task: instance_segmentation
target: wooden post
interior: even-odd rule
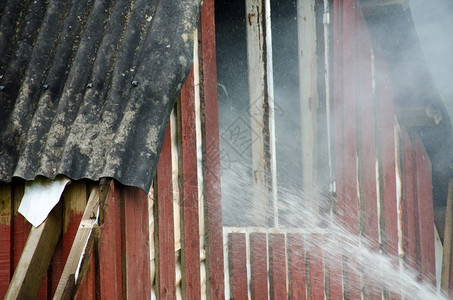
[[[253,205],[254,219],[258,225],[278,226],[278,214],[276,176],[275,139],[274,106],[272,60],[272,46],[270,16],[270,0],[246,0],[246,18],[247,48],[249,88],[251,139],[252,170],[253,182]]]

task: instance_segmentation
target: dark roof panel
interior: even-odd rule
[[[183,1],[124,1],[93,0],[65,1],[30,1],[14,0],[1,7],[0,36],[0,180],[8,182],[15,176],[30,180],[38,175],[53,178],[60,173],[74,179],[86,178],[97,180],[102,177],[112,177],[127,185],[136,186],[148,191],[151,183],[170,112],[192,64],[193,37],[201,4],[199,0]]]

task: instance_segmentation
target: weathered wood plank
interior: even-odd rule
[[[418,269],[418,254],[420,245],[418,239],[419,233],[418,222],[416,221],[418,218],[418,207],[416,203],[416,194],[415,190],[416,186],[415,175],[415,164],[412,144],[408,133],[406,129],[402,127],[401,132],[401,143],[403,178],[402,203],[402,214],[403,238],[404,260],[414,271]]]
[[[99,188],[94,188],[91,193],[85,208],[83,215],[73,242],[67,259],[59,282],[53,298],[58,299],[62,298],[68,286],[74,286],[73,277],[72,277],[78,270],[79,262],[85,251],[85,248],[92,232],[93,227],[96,222],[96,218],[99,205]],[[84,201],[83,198],[75,196],[75,201]]]
[[[11,277],[13,273],[12,270],[12,260],[11,262],[12,254],[12,216],[13,207],[12,198],[12,188],[11,184],[0,183],[0,298],[4,297],[8,288]]]
[[[228,235],[228,239],[229,247],[228,245],[229,255],[228,253],[229,261],[229,270],[230,294],[233,299],[248,299],[247,269],[246,262],[247,253],[246,252],[246,238],[245,234],[241,233],[232,233]]]
[[[287,241],[288,239],[288,265],[290,289],[290,299],[306,299],[307,295],[306,271],[305,264],[305,247],[304,236],[301,234],[288,234]]]
[[[37,298],[38,293],[42,285],[43,280],[45,276],[56,245],[62,229],[61,205],[57,205],[52,211],[44,222],[37,228],[33,227],[30,231],[30,233],[17,265],[15,269],[14,274],[4,299],[33,299]]]
[[[435,258],[434,231],[433,200],[432,187],[432,169],[430,160],[419,136],[416,134],[414,141],[414,148],[416,168],[416,179],[418,210],[419,214],[418,218],[420,238],[420,256],[421,274],[423,280],[434,285],[435,287],[436,281]]]
[[[121,299],[123,296],[123,288],[121,232],[121,208],[119,190],[114,180],[101,180],[100,185],[100,201],[101,205],[100,216],[100,229],[101,233],[99,237],[98,245],[99,257],[99,264],[103,270],[99,275],[99,285],[100,299]]]
[[[343,169],[344,181],[343,209],[339,212],[343,221],[343,225],[352,235],[359,235],[359,201],[357,193],[358,188],[357,183],[357,106],[356,68],[357,66],[356,53],[356,43],[355,39],[356,31],[356,22],[357,16],[355,0],[346,0],[342,2],[342,20],[341,24],[342,28],[343,50],[342,62],[343,90],[343,135],[344,139],[339,146],[343,145],[344,149],[343,158],[344,171]],[[359,299],[361,294],[360,279],[358,275],[353,271],[353,267],[347,258],[346,260],[344,273],[347,277],[344,281],[347,294],[350,299]]]
[[[197,175],[197,154],[195,120],[194,74],[192,69],[181,92],[181,109],[179,110],[181,119],[181,157],[182,187],[181,191],[182,223],[182,255],[183,269],[182,282],[183,292],[188,299],[199,299],[201,295],[200,262],[199,221],[198,184]]]
[[[23,180],[18,180],[12,183],[14,187],[13,192],[13,205],[14,209],[13,220],[13,234],[12,241],[14,245],[13,250],[13,268],[15,269],[18,263],[20,258],[29,234],[31,228],[31,224],[18,212],[18,209],[24,194],[24,190],[25,186]]]
[[[286,281],[287,277],[286,270],[286,255],[285,234],[269,234],[269,270],[270,292],[270,299],[278,300],[287,298],[287,286]]]
[[[129,299],[150,299],[151,295],[150,268],[149,228],[148,197],[142,189],[136,187],[126,186],[119,186],[122,203],[123,215],[122,252],[123,250],[123,285],[125,289],[122,296]]]
[[[85,251],[83,260],[79,276],[79,280],[78,286],[73,298],[82,300],[89,299],[96,300],[98,291],[96,285],[96,272],[103,272],[105,269],[96,270],[95,253],[95,248],[94,244],[99,234],[99,227],[95,226],[89,240]],[[65,299],[70,297],[64,297]]]
[[[317,34],[316,29],[317,23],[315,9],[316,0],[298,0],[297,5],[298,54],[299,70],[299,87],[301,132],[302,186],[306,198],[305,205],[310,205],[313,211],[319,211],[319,202],[316,196],[317,158],[317,153],[319,150],[317,146],[317,118],[319,106],[318,99],[318,65],[317,42]]]
[[[343,294],[344,292],[342,282],[343,273],[342,266],[342,255],[341,251],[326,251],[325,255],[325,259],[326,287],[327,299],[343,299]],[[327,237],[325,237],[326,240],[338,238],[333,236],[329,236],[329,233],[326,233]]]
[[[387,68],[386,63],[380,52],[376,51],[375,55],[376,59],[376,86],[378,97],[378,108],[377,126],[379,134],[378,141],[379,171],[380,181],[381,209],[383,218],[381,223],[385,237],[385,248],[387,253],[395,258],[398,254],[398,227],[396,189],[395,158],[394,125],[394,117],[393,94]]]
[[[251,281],[250,285],[251,295],[252,299],[267,299],[269,296],[268,284],[268,280],[267,247],[267,239],[265,233],[251,233],[249,238],[250,240],[250,254],[251,276]]]
[[[324,253],[323,248],[324,238],[322,234],[310,234],[309,263],[309,277],[310,293],[311,299],[325,299],[324,280]]]
[[[204,196],[206,215],[206,232],[208,244],[206,242],[207,268],[208,299],[224,299],[224,270],[223,247],[222,221],[220,169],[219,132],[217,92],[216,55],[214,9],[214,0],[205,0],[202,7],[200,23],[201,27],[201,58],[200,63],[202,90],[201,96],[202,102],[201,108],[202,114],[202,134],[203,138],[204,171],[203,175],[204,181]]]
[[[156,199],[155,203],[154,216],[156,226],[155,230],[155,234],[157,242],[156,252],[157,262],[156,268],[157,278],[157,296],[161,299],[176,299],[175,258],[175,244],[174,231],[173,208],[172,171],[170,124],[168,124],[157,168],[155,186]]]
[[[448,192],[446,209],[445,222],[443,249],[442,269],[441,278],[441,288],[447,295],[450,284],[451,267],[452,247],[453,223],[453,179],[450,179],[448,185]]]
[[[342,146],[344,142],[344,128],[343,99],[343,82],[344,80],[342,72],[343,58],[343,37],[342,33],[343,13],[343,1],[337,0],[333,0],[333,76],[336,80],[333,80],[333,115],[334,133],[335,177],[336,206],[334,208],[339,216],[339,220],[341,220],[341,215],[344,210],[345,203],[344,187],[345,183],[344,174],[344,168],[345,164],[343,160],[344,154],[344,149]],[[337,256],[332,253],[328,253],[327,266],[328,264],[329,292],[331,299],[343,299],[342,265],[341,254]]]
[[[247,18],[246,22],[248,77],[250,112],[250,129],[253,136],[251,146],[253,185],[253,205],[254,221],[260,225],[276,226],[278,222],[278,210],[276,192],[275,125],[274,114],[274,105],[272,59],[271,19],[270,14],[269,1],[261,0],[245,0]]]
[[[65,263],[68,257],[86,206],[87,200],[89,195],[87,193],[87,185],[85,180],[78,180],[73,182],[65,188],[62,196],[63,210],[63,224],[62,235],[56,246],[51,262],[50,271],[51,276],[48,276],[48,288],[50,296],[54,295],[64,268]]]

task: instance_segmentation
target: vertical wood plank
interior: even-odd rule
[[[445,219],[444,233],[443,244],[442,269],[441,278],[441,290],[447,294],[448,294],[449,285],[450,281],[451,265],[452,247],[453,223],[453,179],[449,179],[448,185],[448,189]]]
[[[359,131],[359,143],[358,147],[359,153],[359,182],[361,205],[361,210],[363,210],[363,218],[362,231],[364,235],[371,243],[373,251],[379,251],[379,237],[377,213],[376,166],[376,154],[375,147],[376,143],[375,124],[375,112],[373,95],[372,80],[371,46],[369,34],[366,28],[362,15],[360,14],[357,19],[358,27],[357,38],[357,42],[360,46],[357,50],[357,56],[358,102],[357,100],[358,109],[359,123],[357,127]]]
[[[12,184],[0,183],[0,298],[3,299],[5,295],[9,285],[9,283],[13,273],[12,266],[12,238],[12,212],[13,208],[12,189]]]
[[[417,196],[418,208],[419,216],[418,216],[420,236],[420,256],[421,274],[423,280],[434,285],[436,284],[435,255],[434,234],[433,196],[432,191],[432,174],[431,163],[429,158],[418,134],[414,138],[414,147],[416,168]]]
[[[100,216],[100,234],[98,242],[99,264],[103,270],[99,275],[99,283],[100,299],[121,299],[123,296],[123,281],[122,268],[121,221],[121,202],[118,188],[113,180],[101,180],[100,189],[100,201],[101,205]]]
[[[325,261],[326,285],[326,291],[328,299],[343,299],[343,294],[344,292],[342,282],[343,273],[342,268],[342,255],[341,251],[327,251],[325,254]],[[325,240],[334,239],[338,237],[332,236],[327,236]],[[328,233],[325,234],[329,235]]]
[[[305,247],[304,238],[302,234],[288,234],[287,238],[288,240],[288,259],[289,267],[288,265],[290,288],[290,299],[306,299],[307,295],[306,271],[305,264]]]
[[[324,282],[324,262],[323,243],[324,239],[322,234],[310,234],[309,267],[309,274],[310,278],[309,282],[311,299],[324,299],[325,295]]]
[[[229,279],[232,299],[242,300],[244,299],[248,299],[247,274],[246,259],[247,255],[246,250],[246,238],[245,234],[241,233],[232,233],[228,235],[229,251],[229,268],[230,274],[229,272],[230,279]]]
[[[24,194],[24,188],[25,188],[23,180],[18,180],[12,183],[14,187],[13,192],[13,204],[14,208],[13,223],[13,260],[13,268],[15,269],[18,263],[23,250],[31,228],[31,225],[18,211],[19,206],[21,201]]]
[[[414,271],[418,269],[418,254],[420,250],[418,241],[419,231],[417,219],[418,219],[418,208],[416,202],[416,195],[415,191],[416,185],[415,176],[415,164],[412,144],[406,128],[401,128],[401,142],[403,178],[402,200],[403,244],[403,248],[405,253],[404,258],[405,261]]]
[[[89,251],[90,256],[87,268],[83,275],[82,279],[78,287],[76,293],[75,291],[74,299],[79,300],[77,299],[84,300],[96,300],[98,291],[96,287],[96,277],[95,258],[94,251],[95,247],[91,247]],[[104,272],[104,268],[101,268],[100,272]]]
[[[372,84],[373,80],[372,67],[372,57],[370,37],[362,14],[358,12],[357,19],[357,31],[356,42],[358,45],[356,58],[357,62],[358,108],[358,123],[357,127],[358,133],[358,176],[360,199],[360,230],[371,250],[378,254],[379,250],[378,202],[376,184],[376,145],[375,122],[375,113],[373,89]],[[363,273],[363,280],[365,297],[369,299],[382,299],[382,294],[379,288],[373,284],[373,279]]]
[[[172,169],[170,124],[168,124],[156,172],[156,184],[155,188],[156,198],[154,211],[156,224],[155,233],[157,240],[156,255],[157,253],[157,264],[156,268],[157,278],[157,290],[159,299],[176,299],[175,270],[175,244],[174,231],[173,208],[172,175]]]
[[[270,292],[270,299],[278,300],[287,298],[286,271],[286,259],[285,234],[269,234],[269,270]]]
[[[343,58],[343,37],[342,33],[343,23],[343,1],[337,0],[333,0],[333,75],[335,79],[333,82],[333,107],[334,129],[335,179],[335,188],[337,205],[336,210],[340,220],[344,209],[344,180],[344,150],[343,146],[344,134],[343,129],[344,125],[343,104],[343,76],[342,72]],[[342,299],[344,290],[342,277],[343,277],[341,254],[337,257],[333,253],[328,253],[328,264],[329,294],[332,299]]]
[[[251,233],[249,239],[250,237],[250,253],[251,275],[251,295],[252,299],[267,299],[269,296],[268,285],[268,281],[267,248],[267,239],[265,233]]]
[[[356,43],[355,39],[356,33],[356,10],[357,4],[355,0],[344,0],[342,6],[342,22],[343,54],[342,60],[343,92],[343,131],[343,139],[344,154],[343,152],[344,176],[344,204],[343,211],[340,211],[344,227],[352,234],[359,235],[359,201],[357,193],[358,188],[357,183],[357,100],[356,82],[357,76],[355,70],[357,66],[356,53]],[[347,278],[343,281],[348,284],[346,288],[349,299],[359,299],[361,296],[360,281],[359,274],[353,271],[353,267],[349,258],[345,258],[344,273]]]
[[[126,186],[120,186],[120,190],[122,202],[123,214],[122,238],[123,264],[123,284],[125,297],[129,299],[150,299],[151,295],[150,276],[150,260],[149,237],[148,197],[142,189],[136,187]]]
[[[396,188],[395,159],[394,126],[394,118],[393,95],[388,71],[385,60],[380,52],[376,51],[375,55],[376,59],[376,86],[378,97],[378,122],[379,141],[380,175],[382,202],[381,210],[384,216],[383,221],[385,238],[385,248],[387,253],[395,258],[398,254],[398,230]]]
[[[203,176],[205,183],[204,197],[206,214],[206,231],[208,243],[206,243],[207,261],[208,299],[224,299],[224,269],[223,246],[222,221],[220,167],[219,134],[217,91],[216,56],[214,8],[214,0],[205,0],[201,12],[201,57],[200,64],[202,88],[201,93],[202,130],[203,134],[204,172]]]
[[[194,75],[192,70],[189,75],[184,86],[181,91],[181,109],[179,110],[181,119],[181,156],[182,186],[181,190],[182,224],[182,255],[183,271],[182,279],[183,292],[188,299],[199,299],[201,295],[200,262],[199,223],[198,194],[196,134],[195,127],[195,107],[194,84]]]

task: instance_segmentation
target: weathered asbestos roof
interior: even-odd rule
[[[0,181],[10,182],[14,176],[30,180],[40,175],[53,179],[59,173],[74,179],[87,178],[95,180],[104,177],[112,177],[124,184],[136,186],[148,191],[151,183],[170,112],[192,64],[192,50],[194,34],[201,4],[200,0],[159,1],[141,0],[62,0],[38,1],[10,0],[0,2]]]

